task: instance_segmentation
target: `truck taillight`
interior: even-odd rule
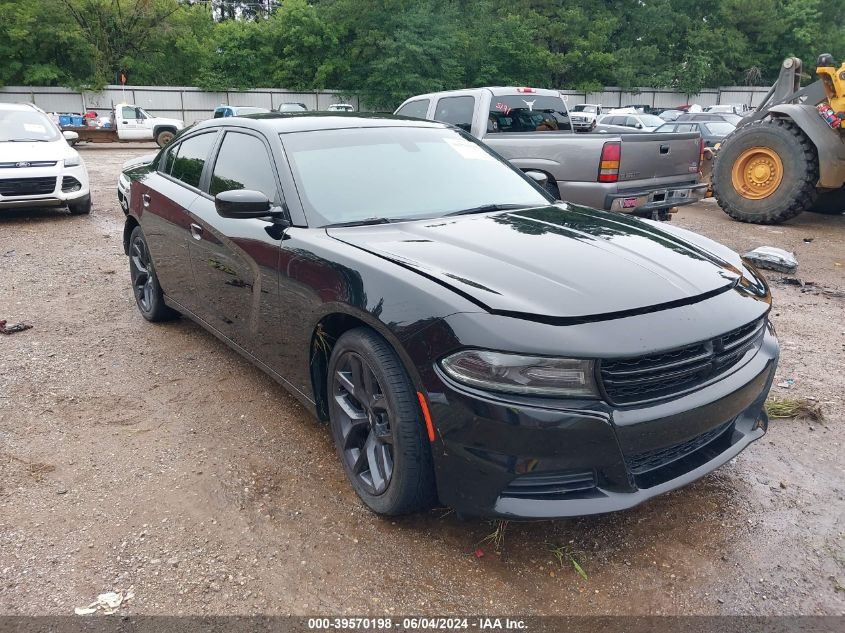
[[[704,150],[705,148],[705,144],[703,138],[700,138],[699,147],[699,156],[698,169],[698,173],[702,172],[703,163],[705,158]]]
[[[531,94],[536,93],[536,89],[534,88],[526,87],[522,87],[520,88],[516,88],[517,92],[522,93]]]
[[[617,182],[619,178],[619,168],[621,157],[621,143],[618,141],[610,141],[604,143],[601,154],[598,176],[598,182]]]

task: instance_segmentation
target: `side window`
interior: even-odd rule
[[[429,98],[410,102],[401,107],[395,114],[397,115],[425,119],[430,102]]]
[[[441,122],[450,123],[468,132],[471,128],[475,103],[475,98],[471,96],[461,96],[457,97],[451,97],[441,98],[437,103],[434,119]]]
[[[636,128],[639,122],[637,118],[632,116],[628,116],[624,124],[627,128],[628,127]]]
[[[158,172],[170,175],[174,160],[178,153],[180,145],[176,144],[168,148],[159,164]]]
[[[174,158],[170,176],[194,188],[199,188],[202,172],[210,150],[216,138],[216,132],[197,135],[182,141],[179,146],[178,153]]]
[[[693,124],[681,124],[683,125],[678,125],[675,131],[680,132],[693,132],[698,131],[697,126]]]
[[[614,116],[609,119],[609,120],[608,124],[613,125],[624,125],[626,120],[626,117],[618,116]]]
[[[210,185],[210,194],[214,196],[223,191],[246,189],[264,193],[272,201],[277,204],[280,202],[276,180],[271,164],[271,159],[263,142],[254,136],[235,132],[226,132],[215,162]]]
[[[135,108],[126,106],[121,107],[121,115],[123,120],[132,120],[136,119],[136,115]]]

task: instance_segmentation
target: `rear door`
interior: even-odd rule
[[[131,188],[132,208],[139,210],[139,219],[150,249],[157,275],[165,294],[190,310],[195,308],[195,288],[188,248],[191,221],[187,211],[198,196],[205,165],[218,134],[216,129],[187,137],[169,147],[159,160],[157,171],[143,179],[133,182]]]
[[[238,219],[222,218],[215,210],[214,195],[225,191],[249,189],[266,194],[275,208],[281,209],[283,204],[275,162],[268,139],[259,133],[243,128],[227,128],[219,143],[201,194],[195,198],[190,208],[191,224],[190,252],[197,285],[198,315],[220,333],[270,366],[277,362],[279,332],[278,277],[277,271],[282,234],[271,221],[264,219]]]

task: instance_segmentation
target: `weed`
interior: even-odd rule
[[[805,418],[813,421],[822,422],[824,418],[820,405],[804,398],[796,399],[780,399],[775,398],[768,400],[765,404],[765,409],[770,418],[775,419],[782,419]]]
[[[575,557],[575,552],[567,545],[558,545],[547,543],[547,547],[563,569],[567,563],[571,564],[573,568],[584,580],[588,580],[588,575]]]
[[[479,543],[480,544],[487,542],[491,543],[496,551],[501,551],[504,544],[506,531],[508,524],[508,520],[497,520],[492,522],[494,529],[491,533],[484,537]]]

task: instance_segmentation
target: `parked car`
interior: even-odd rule
[[[253,114],[270,113],[269,109],[261,107],[245,106],[239,106],[221,105],[214,109],[213,118],[220,118],[238,116],[243,116]]]
[[[133,142],[149,140],[153,140],[161,147],[166,146],[177,132],[186,126],[183,120],[161,117],[155,117],[139,106],[123,103],[114,106],[109,117],[109,124],[89,126],[80,121],[67,125],[61,125],[62,129],[77,132],[80,141],[95,142]]]
[[[570,110],[571,114],[571,120],[573,128],[577,131],[590,131],[595,128],[597,119],[603,112],[601,104],[577,104]]]
[[[446,122],[471,133],[522,170],[541,171],[547,176],[546,188],[555,198],[600,209],[654,216],[667,220],[670,208],[696,201],[705,195],[707,187],[699,182],[700,137],[693,134],[668,138],[632,133],[638,131],[628,127],[623,134],[574,135],[567,106],[557,91],[531,88],[495,87],[425,94],[410,98],[396,110],[396,114]]]
[[[355,112],[355,107],[350,104],[340,103],[336,103],[328,106],[326,111],[339,112]]]
[[[687,113],[683,114],[676,119],[676,121],[726,121],[736,126],[743,118],[739,116],[731,113],[702,113]]]
[[[617,111],[613,111],[599,118],[597,124],[597,129],[603,126],[614,126],[630,128],[635,130],[652,131],[664,123],[662,119],[655,115],[638,113],[634,112],[626,113]]]
[[[146,319],[158,322],[179,313],[189,316],[279,381],[331,430],[344,471],[367,508],[390,516],[423,509],[439,501],[465,514],[547,518],[620,510],[690,482],[728,461],[766,432],[767,420],[763,406],[778,363],[778,345],[768,319],[771,296],[763,278],[733,251],[690,231],[556,202],[534,181],[542,175],[522,173],[470,135],[449,125],[404,118],[289,116],[256,119],[226,118],[201,122],[144,166],[130,169],[130,206],[123,237],[137,307]]]
[[[721,142],[724,138],[735,130],[736,126],[726,121],[677,121],[673,122],[665,123],[655,130],[656,133],[677,133],[698,132],[704,142],[704,147],[712,147]]]
[[[667,121],[673,121],[677,119],[684,111],[673,109],[668,109],[663,111],[658,115],[662,120]]]
[[[32,104],[22,103],[0,103],[0,208],[66,206],[72,215],[89,214],[92,206],[87,170],[79,153],[69,145],[68,140],[74,140],[75,132],[63,133],[47,114]]]
[[[735,114],[739,116],[743,116],[743,114],[749,110],[748,106],[741,104],[721,104],[705,107],[704,111],[708,113],[728,113]]]
[[[308,108],[303,103],[293,102],[284,102],[286,103],[281,103],[277,109],[278,112],[301,112],[308,111]]]

